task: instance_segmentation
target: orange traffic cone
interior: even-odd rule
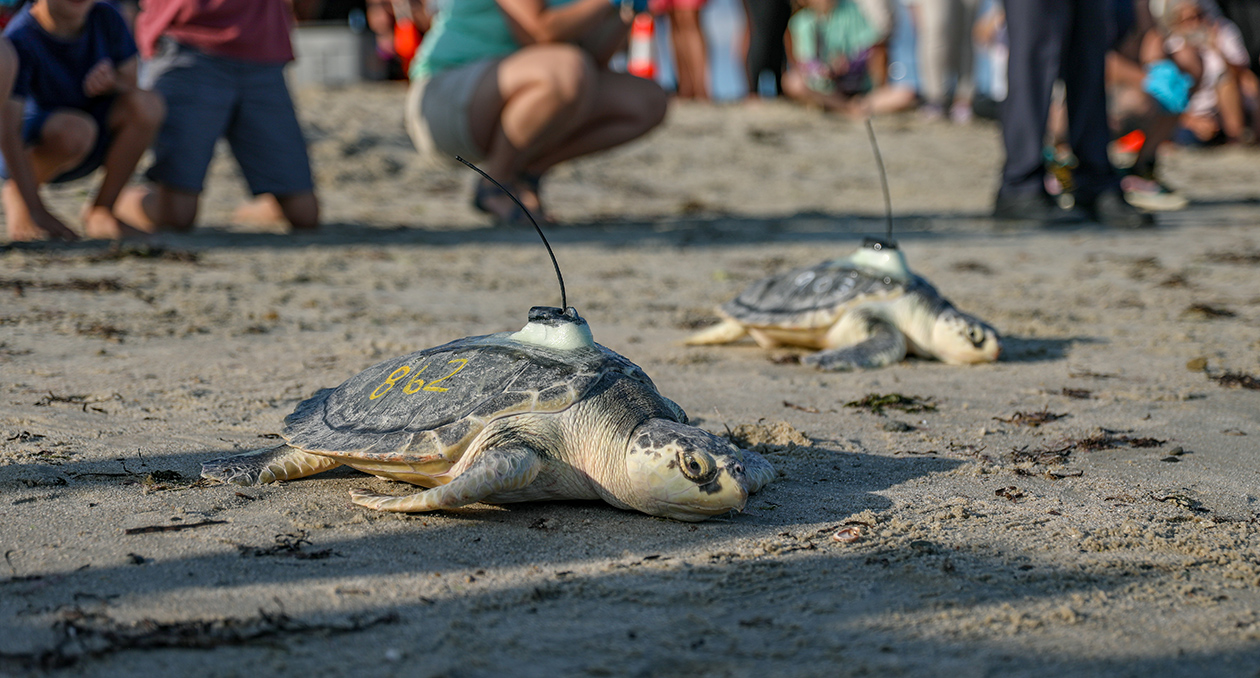
[[[414,21],[409,0],[391,0],[395,15],[394,38],[394,49],[404,73],[409,73],[411,62],[417,51],[422,38],[421,32]]]
[[[412,20],[409,18],[397,17],[394,29],[394,41],[395,51],[399,59],[404,73],[409,72],[410,64],[418,49],[421,38],[419,31]]]
[[[627,70],[630,74],[647,79],[653,79],[655,75],[655,66],[653,56],[653,39],[654,23],[651,15],[647,13],[641,13],[635,16],[631,26],[629,42]]]
[[[1116,140],[1116,150],[1123,153],[1138,153],[1142,148],[1145,142],[1145,136],[1142,130],[1135,130]]]

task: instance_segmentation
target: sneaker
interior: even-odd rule
[[[973,118],[973,110],[971,104],[964,102],[956,102],[951,106],[950,113],[950,119],[955,124],[963,125],[971,122]]]
[[[1087,201],[1080,201],[1081,206],[1092,220],[1102,225],[1114,228],[1142,228],[1155,226],[1154,219],[1149,213],[1143,212],[1127,202],[1119,190],[1107,190]]]
[[[1045,226],[1065,225],[1082,222],[1082,216],[1077,211],[1064,209],[1049,195],[1043,192],[1034,192],[1021,194],[999,194],[995,202],[994,218],[1004,220],[1033,221]]]
[[[919,117],[926,122],[933,122],[942,120],[945,115],[945,111],[941,105],[932,103],[925,103],[919,107]]]
[[[1188,206],[1189,200],[1152,177],[1145,177],[1134,174],[1126,176],[1121,179],[1121,187],[1126,201],[1137,208],[1150,211],[1175,211],[1184,209]]]

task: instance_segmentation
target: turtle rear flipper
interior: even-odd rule
[[[542,462],[533,450],[524,446],[511,446],[491,449],[484,452],[466,469],[447,484],[409,495],[397,496],[356,489],[350,492],[354,504],[377,510],[397,512],[419,512],[458,507],[477,502],[499,493],[520,489],[530,484],[537,476],[542,467]]]
[[[289,480],[309,476],[339,466],[340,462],[325,456],[308,453],[286,445],[266,448],[203,463],[201,477],[218,480],[227,483],[245,486],[259,485],[279,480]]]
[[[882,367],[903,360],[907,353],[907,342],[904,334],[893,325],[876,314],[865,310],[858,310],[845,316],[828,334],[829,344],[833,339],[839,344],[842,337],[865,337],[856,343],[822,351],[816,354],[803,357],[801,362],[829,371],[844,371]]]

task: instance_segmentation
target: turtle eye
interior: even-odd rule
[[[984,328],[978,325],[972,325],[968,327],[968,338],[974,346],[979,347],[984,344],[986,338]]]
[[[699,452],[688,450],[679,451],[679,465],[683,475],[692,481],[703,485],[713,480],[717,473],[717,466],[709,455]]]

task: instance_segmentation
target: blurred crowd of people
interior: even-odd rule
[[[0,88],[11,92],[0,109],[1,192],[10,239],[75,238],[78,234],[44,207],[38,190],[46,183],[76,180],[105,169],[98,189],[80,217],[89,237],[118,237],[194,227],[202,185],[218,138],[227,139],[257,204],[241,209],[285,220],[297,231],[318,228],[319,210],[308,157],[282,70],[295,57],[289,35],[294,21],[341,21],[372,32],[378,56],[394,78],[411,80],[406,106],[407,129],[419,151],[475,159],[542,218],[541,180],[556,163],[633,140],[662,122],[669,88],[676,98],[706,100],[713,96],[710,41],[736,45],[749,99],[781,96],[854,118],[910,111],[926,120],[968,124],[975,116],[1002,119],[1006,157],[994,215],[1053,223],[1088,218],[1110,225],[1146,226],[1149,211],[1182,209],[1188,201],[1163,183],[1157,169],[1160,151],[1170,145],[1255,144],[1260,136],[1260,0],[743,0],[743,35],[706,36],[706,0],[30,0],[0,4],[5,39],[0,42]],[[667,34],[668,79],[635,69],[637,25],[650,15]],[[502,222],[519,221],[525,214],[488,181],[480,183],[471,204]],[[154,153],[142,187],[127,184],[148,149]]]
[[[808,105],[856,115],[915,109],[922,118],[966,124],[976,115],[996,119],[1007,96],[1011,45],[1006,2],[996,0],[744,0],[748,18],[747,78],[750,97],[781,93]],[[1195,146],[1256,143],[1260,134],[1260,3],[1253,0],[1093,0],[1089,3],[1040,4],[1034,17],[1038,23],[1072,22],[1071,13],[1086,15],[1097,30],[1084,31],[1105,50],[1103,77],[1111,159],[1120,166],[1123,192],[1127,202],[1148,211],[1182,209],[1188,201],[1161,182],[1156,172],[1157,152],[1168,144]],[[1081,160],[1071,149],[1066,87],[1054,90],[1046,138],[1037,140],[1044,157],[1046,189],[1063,207],[1071,207],[1079,182],[1072,177]],[[1060,63],[1050,49],[1023,54],[1042,62]],[[1070,42],[1055,48],[1069,52],[1082,50],[1078,42]]]

